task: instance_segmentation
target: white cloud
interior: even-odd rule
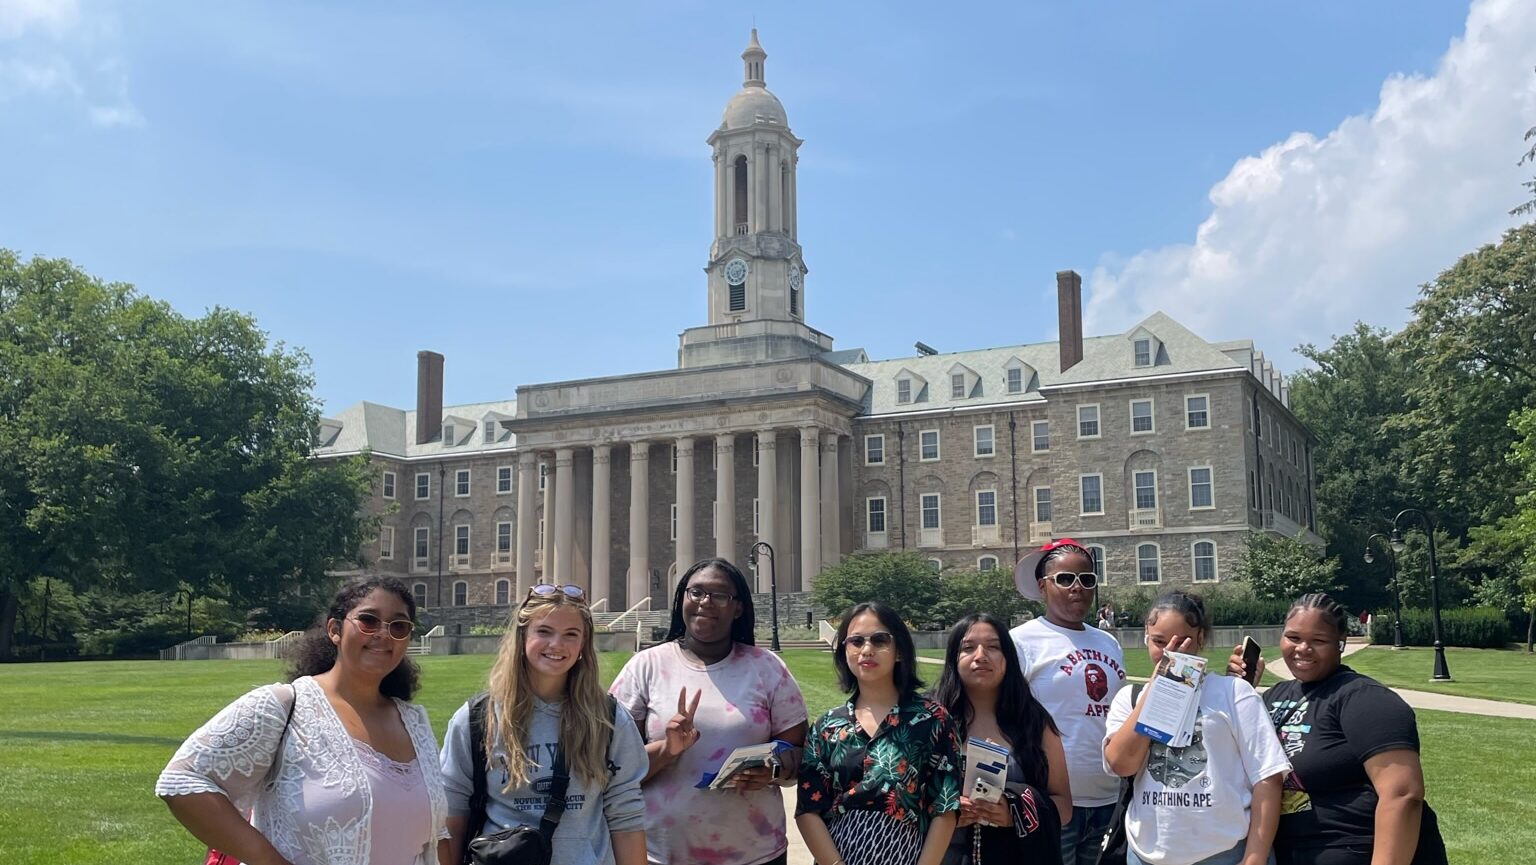
[[[1378,106],[1368,115],[1349,117],[1321,138],[1302,131],[1238,163],[1208,193],[1213,209],[1189,243],[1142,251],[1124,260],[1105,259],[1091,274],[1085,319],[1093,333],[1120,330],[1156,310],[1163,310],[1209,339],[1251,338],[1273,357],[1306,342],[1325,343],[1358,320],[1394,327],[1405,321],[1419,285],[1516,222],[1506,212],[1521,200],[1521,135],[1536,119],[1536,5],[1524,0],[1474,0],[1463,36],[1453,41],[1432,76],[1393,76],[1382,85]]]
[[[78,0],[0,0],[0,39],[13,39],[33,28],[40,28],[57,34],[66,31],[77,23],[79,16]]]
[[[0,43],[5,43],[6,57],[0,57],[0,102],[31,96],[67,100],[80,109],[92,125],[105,128],[143,126],[144,119],[129,95],[129,77],[113,53],[114,29],[107,20],[82,24],[77,0],[0,0]]]

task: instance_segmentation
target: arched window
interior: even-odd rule
[[[1137,546],[1137,565],[1138,583],[1160,583],[1160,551],[1158,545],[1153,543],[1147,543]]]
[[[463,581],[455,581],[452,589],[454,606],[463,606],[467,605],[467,582]]]
[[[981,556],[977,561],[978,571],[983,572],[995,571],[998,566],[998,559],[994,556]]]
[[[1209,582],[1217,580],[1217,566],[1216,547],[1213,541],[1202,540],[1195,542],[1192,546],[1192,556],[1193,582]]]
[[[1093,565],[1093,570],[1097,577],[1100,583],[1104,583],[1106,574],[1105,562],[1107,553],[1104,547],[1100,545],[1089,545],[1087,548],[1092,557]]]
[[[506,579],[501,579],[496,582],[495,589],[495,604],[504,606],[509,604],[510,588],[510,581]]]
[[[418,608],[425,608],[427,605],[427,584],[420,582],[412,584],[412,592],[415,603]]]
[[[734,224],[731,231],[737,235],[746,235],[749,230],[749,179],[750,171],[746,155],[740,155],[734,160],[732,191],[734,199]]]
[[[942,571],[944,564],[940,559],[935,558],[928,560],[928,564],[932,572],[936,574]]]

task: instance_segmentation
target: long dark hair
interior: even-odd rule
[[[726,559],[715,557],[702,560],[689,567],[678,581],[674,594],[670,627],[666,636],[668,641],[681,639],[686,633],[682,609],[684,596],[689,582],[693,576],[709,568],[719,569],[731,582],[737,600],[742,606],[742,614],[731,623],[730,635],[733,642],[748,645],[755,645],[755,617],[751,588],[741,570]]]
[[[289,682],[301,676],[313,676],[330,670],[336,662],[337,648],[332,642],[327,627],[328,620],[341,621],[373,591],[382,589],[399,597],[406,606],[409,617],[414,621],[416,616],[416,605],[412,592],[401,580],[386,576],[375,576],[349,582],[340,588],[327,610],[321,613],[290,653],[288,676]],[[408,655],[380,682],[379,690],[384,696],[409,701],[419,686],[419,669]]]
[[[863,602],[855,605],[846,612],[837,631],[834,649],[834,664],[842,691],[851,694],[856,693],[858,682],[847,662],[845,640],[852,620],[865,613],[872,613],[892,635],[895,641],[897,660],[893,673],[894,683],[902,700],[906,700],[916,695],[923,684],[917,675],[915,645],[909,630],[898,614],[891,608],[879,602]]]
[[[975,713],[958,671],[959,653],[965,634],[976,624],[986,624],[996,632],[1005,663],[996,709],[998,725],[1018,758],[1027,782],[1043,791],[1048,788],[1049,762],[1041,741],[1045,730],[1060,733],[1050,715],[1034,696],[1023,674],[1015,646],[1005,623],[988,613],[973,613],[959,620],[949,632],[943,669],[932,696],[935,701],[943,704],[957,724],[962,738],[966,737]]]

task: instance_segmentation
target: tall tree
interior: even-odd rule
[[[248,316],[217,308],[200,318],[188,318],[122,284],[101,282],[61,259],[23,261],[0,249],[0,399],[0,658],[9,654],[20,587],[38,575],[64,579],[77,588],[108,586],[128,590],[171,591],[181,587],[247,604],[260,602],[267,594],[322,577],[326,567],[354,556],[371,527],[360,508],[370,480],[361,460],[319,463],[308,458],[318,417],[306,356],[269,342]]]

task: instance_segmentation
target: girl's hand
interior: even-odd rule
[[[691,702],[687,700],[686,687],[680,690],[678,701],[678,712],[669,721],[666,726],[664,747],[667,757],[674,758],[685,752],[698,740],[700,733],[694,726],[694,717],[702,696],[702,690],[696,692]]]
[[[977,821],[984,826],[1010,826],[1012,822],[1012,817],[1005,801],[991,802],[973,801],[972,806],[977,816]]]
[[[978,822],[979,817],[973,802],[970,798],[963,796],[960,799],[960,808],[957,823],[957,828],[961,828],[973,825]]]
[[[740,770],[732,780],[732,786],[740,792],[750,792],[767,788],[774,785],[773,768],[766,766]]]

